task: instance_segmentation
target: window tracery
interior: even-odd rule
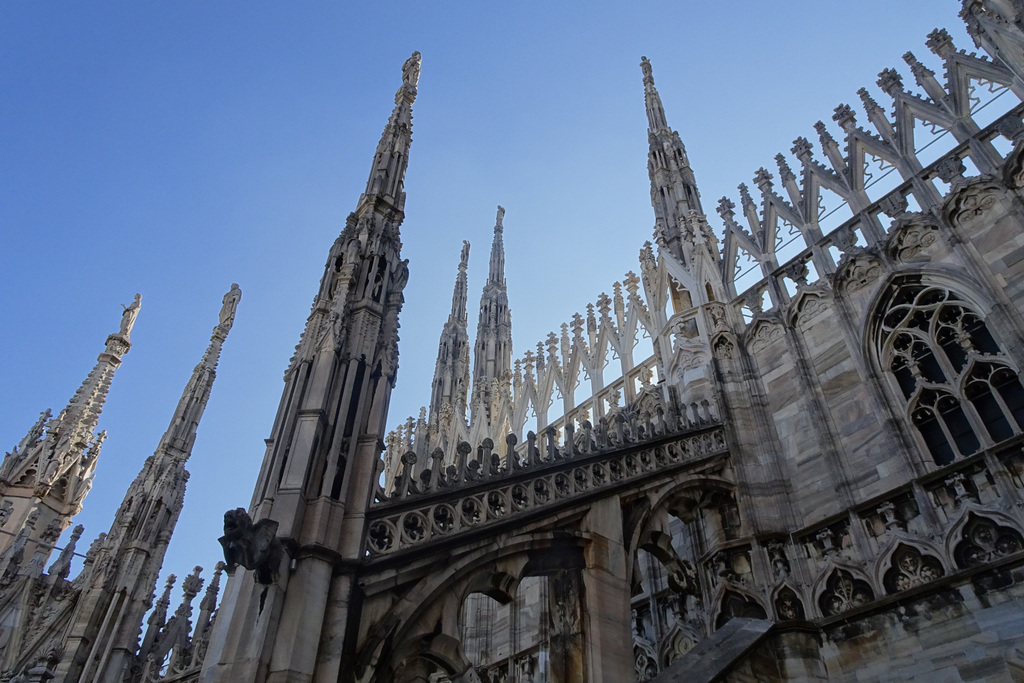
[[[982,317],[961,297],[946,288],[912,281],[906,281],[895,286],[883,306],[876,340],[881,366],[892,375],[896,388],[907,406],[910,418],[936,464],[942,466],[978,451],[987,442],[995,443],[1020,433],[1024,427],[1024,390],[1014,366],[999,346]]]

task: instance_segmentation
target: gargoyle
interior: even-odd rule
[[[223,548],[225,560],[229,571],[239,565],[255,572],[255,580],[262,585],[271,585],[274,581],[282,558],[283,546],[276,536],[279,523],[270,519],[262,519],[254,524],[245,509],[237,508],[224,513],[224,535],[218,539]]]

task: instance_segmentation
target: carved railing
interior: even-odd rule
[[[659,409],[653,414],[619,409],[594,427],[586,420],[577,434],[570,421],[560,442],[555,428],[548,426],[540,440],[530,431],[522,457],[516,449],[516,438],[509,434],[504,458],[494,451],[494,444],[486,440],[471,459],[472,446],[464,442],[458,445],[459,461],[442,472],[443,452],[435,451],[433,468],[422,472],[418,481],[413,478],[415,454],[409,452],[403,460],[403,469],[390,496],[380,487],[371,511],[365,547],[368,556],[380,556],[522,516],[531,512],[638,481],[655,473],[726,452],[725,437],[718,414],[707,401],[674,415]]]

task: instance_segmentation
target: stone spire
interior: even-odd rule
[[[94,567],[98,568],[78,603],[69,627],[64,656],[56,672],[58,680],[121,680],[135,653],[142,619],[152,603],[152,596],[165,552],[183,505],[186,483],[189,477],[185,465],[191,453],[199,423],[209,399],[222,346],[233,324],[241,293],[237,283],[223,297],[218,323],[213,329],[209,345],[187,383],[169,424],[153,455],[148,458],[126,494],[109,531],[98,548]]]
[[[453,295],[451,313],[442,330],[432,386],[429,414],[429,423],[436,426],[443,406],[448,405],[454,409],[456,415],[464,420],[468,394],[469,383],[467,315],[467,271],[470,248],[470,243],[464,240]]]
[[[654,235],[662,252],[670,255],[689,271],[696,282],[689,297],[694,305],[721,295],[722,290],[717,239],[709,225],[700,202],[699,191],[680,136],[668,126],[663,105],[654,84],[651,63],[643,56],[640,65],[643,73],[649,142],[648,168],[651,185],[651,200],[655,215]],[[685,301],[688,297],[682,296],[680,300]]]
[[[502,235],[505,208],[498,206],[489,266],[489,274],[480,299],[478,324],[474,349],[472,423],[485,422],[488,426],[493,422],[491,413],[495,380],[500,384],[509,382],[511,375],[512,354],[511,319],[504,273],[505,258]]]
[[[421,56],[419,52],[413,52],[403,65],[402,84],[395,96],[395,107],[380,139],[364,194],[360,202],[367,197],[378,196],[390,198],[398,210],[404,209],[404,180],[412,138],[412,106],[417,95],[417,88],[421,66]]]
[[[203,680],[216,681],[261,680],[269,671],[282,680],[300,680],[323,661],[330,661],[337,679],[339,662],[334,647],[342,641],[354,587],[350,577],[339,579],[335,571],[336,564],[362,562],[367,510],[380,477],[385,422],[398,367],[399,316],[408,275],[408,261],[401,258],[400,226],[404,218],[404,182],[411,139],[412,111],[420,70],[420,55],[416,51],[404,63],[395,106],[376,151],[366,188],[328,255],[326,266],[306,327],[286,374],[283,394],[249,512],[255,523],[276,524],[276,536],[293,552],[290,566],[264,566],[259,578],[289,576],[271,587],[259,584],[253,571],[234,570],[212,635]],[[236,634],[249,631],[256,614],[268,615],[265,624],[249,638],[238,640]],[[303,644],[285,648],[280,643]]]
[[[645,95],[649,144],[648,169],[651,182],[651,198],[656,220],[655,233],[659,243],[670,250],[685,265],[689,265],[683,242],[690,242],[694,240],[690,219],[693,212],[700,216],[704,215],[694,175],[687,158],[685,148],[678,134],[668,126],[663,105],[655,87],[650,61],[644,56],[641,62]]]
[[[0,506],[10,511],[3,525],[5,530],[15,532],[22,527],[33,509],[38,509],[37,531],[58,527],[58,533],[68,526],[72,517],[80,511],[85,497],[91,488],[92,479],[105,433],[96,434],[95,430],[116,370],[131,347],[130,334],[141,305],[141,295],[136,294],[134,301],[124,309],[119,330],[107,337],[104,350],[99,354],[96,364],[65,407],[55,419],[49,410],[45,411],[25,436],[0,464]],[[0,554],[9,546],[14,537],[8,534],[0,534]],[[38,539],[34,536],[29,539],[29,553]]]

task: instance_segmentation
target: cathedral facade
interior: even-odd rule
[[[188,456],[241,295],[236,285],[226,295],[207,351],[192,374],[165,435],[126,494],[109,531],[94,541],[76,578],[70,579],[74,542],[50,554],[89,490],[104,435],[94,430],[114,372],[129,349],[140,297],[129,306],[85,382],[58,417],[45,413],[0,464],[0,681],[347,683],[831,680],[1024,680],[1024,53],[1024,4],[1017,0],[964,0],[961,15],[983,56],[957,48],[943,29],[928,34],[927,47],[944,67],[940,75],[906,53],[915,89],[893,68],[877,75],[890,111],[860,89],[864,123],[848,104],[833,112],[844,141],[817,122],[818,148],[802,136],[734,200],[720,199],[713,230],[680,136],[670,127],[648,59],[640,62],[648,125],[653,238],[639,248],[639,266],[536,347],[514,358],[505,271],[505,209],[498,207],[474,342],[469,337],[468,242],[459,257],[450,316],[442,329],[428,407],[400,424],[387,411],[398,368],[398,329],[410,269],[400,242],[421,55],[409,57],[363,193],[333,245],[301,340],[287,366],[284,390],[250,506],[225,515],[224,560],[205,584],[197,569],[181,583],[182,601],[171,613],[173,582],[156,586],[163,554],[184,500]]]

